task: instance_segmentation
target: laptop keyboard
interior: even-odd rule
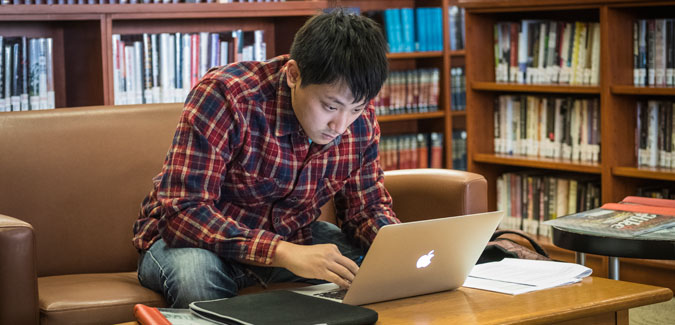
[[[334,299],[341,300],[344,298],[347,292],[347,289],[336,289],[328,291],[314,294],[316,296]]]

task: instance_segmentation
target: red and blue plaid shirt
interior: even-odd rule
[[[135,222],[133,243],[137,249],[146,250],[161,237],[172,247],[198,247],[210,250],[222,257],[270,264],[278,241],[283,240],[299,244],[312,244],[311,224],[320,214],[320,208],[334,196],[338,215],[344,232],[365,247],[369,246],[381,226],[399,222],[391,208],[391,198],[383,184],[383,173],[378,160],[379,126],[371,103],[345,133],[326,145],[310,144],[291,108],[290,91],[285,81],[287,56],[280,56],[266,62],[241,62],[210,70],[193,90],[186,101],[173,141],[160,174],[153,179],[154,188],[143,201],[139,219]]]

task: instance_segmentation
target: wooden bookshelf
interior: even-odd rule
[[[267,57],[288,53],[295,33],[309,17],[328,7],[358,7],[362,13],[392,8],[441,7],[443,14],[443,41],[443,51],[388,54],[391,70],[407,70],[436,67],[440,72],[439,112],[408,114],[379,117],[384,134],[440,132],[444,134],[445,167],[452,168],[452,129],[466,125],[466,113],[452,111],[450,97],[450,66],[464,66],[465,50],[450,51],[448,7],[457,4],[457,0],[309,0],[299,1],[248,3],[244,2],[226,3],[113,4],[53,5],[5,5],[0,12],[0,35],[7,37],[23,36],[32,37],[49,37],[53,39],[53,49],[55,100],[57,108],[81,106],[110,105],[114,103],[112,52],[112,34],[131,35],[145,33],[167,33],[224,32],[237,29],[248,30],[263,30],[267,49]]]
[[[437,111],[435,112],[422,113],[406,114],[384,115],[377,117],[378,122],[384,122],[401,121],[412,120],[433,119],[444,118],[446,114],[444,111]]]
[[[471,88],[477,91],[511,92],[514,93],[537,93],[560,94],[587,94],[596,95],[600,94],[600,87],[594,86],[589,86],[545,85],[529,85],[509,83],[481,82],[476,81],[471,83]]]
[[[660,168],[640,167],[625,167],[617,166],[612,168],[612,174],[615,176],[648,179],[658,180],[665,181],[675,181],[675,171],[671,169]]]
[[[439,51],[430,51],[428,52],[422,52],[400,53],[388,53],[387,56],[389,59],[396,60],[407,59],[430,58],[441,58],[443,54],[443,52]]]
[[[467,119],[469,170],[485,175],[488,181],[490,211],[497,208],[496,195],[496,179],[504,172],[531,170],[556,173],[563,172],[575,175],[596,175],[601,181],[602,203],[617,202],[627,195],[635,195],[638,187],[671,185],[675,178],[675,169],[638,167],[635,150],[636,104],[638,100],[675,99],[675,88],[633,86],[632,24],[635,19],[660,18],[675,18],[675,1],[571,0],[513,0],[509,1],[479,0],[459,0],[460,5],[466,8],[466,29]],[[600,53],[600,80],[598,86],[530,85],[495,82],[493,27],[497,21],[518,21],[522,19],[549,19],[565,21],[594,21],[600,23],[601,36]],[[586,164],[559,160],[495,154],[493,136],[493,112],[495,98],[501,94],[515,94],[560,95],[600,99],[601,156],[599,164]],[[675,261],[627,259],[621,258],[621,279],[675,288]],[[574,261],[574,253],[555,247],[547,237],[537,239],[557,260]],[[607,276],[607,257],[592,256],[587,258],[595,274]]]
[[[574,162],[569,160],[563,159],[541,158],[521,156],[513,156],[498,154],[475,154],[473,159],[477,162],[488,164],[505,165],[525,167],[540,169],[575,172],[601,175],[601,165],[599,164]]]
[[[671,87],[641,87],[629,85],[611,85],[610,88],[611,93],[615,95],[629,95],[652,96],[675,96],[675,88]]]

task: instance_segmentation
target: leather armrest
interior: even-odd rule
[[[35,244],[35,236],[31,225],[15,218],[0,214],[0,324],[39,324],[39,318]]]
[[[385,186],[393,199],[393,208],[398,218],[403,222],[433,219],[437,218],[464,215],[485,212],[487,211],[487,180],[481,175],[469,172],[456,170],[426,168],[428,169],[412,169],[385,171]]]
[[[399,219],[403,222],[422,220],[487,212],[487,180],[481,175],[470,172],[457,170],[424,168],[425,169],[411,169],[384,171],[384,184],[393,201],[393,209]],[[321,220],[335,223],[335,207],[332,200],[321,208]]]

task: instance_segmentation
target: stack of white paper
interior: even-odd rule
[[[504,293],[516,295],[518,294],[579,282],[583,278],[590,275],[593,271],[589,268],[578,264],[571,263],[548,261],[506,258],[501,261],[475,265],[466,280],[463,286],[467,287]]]

